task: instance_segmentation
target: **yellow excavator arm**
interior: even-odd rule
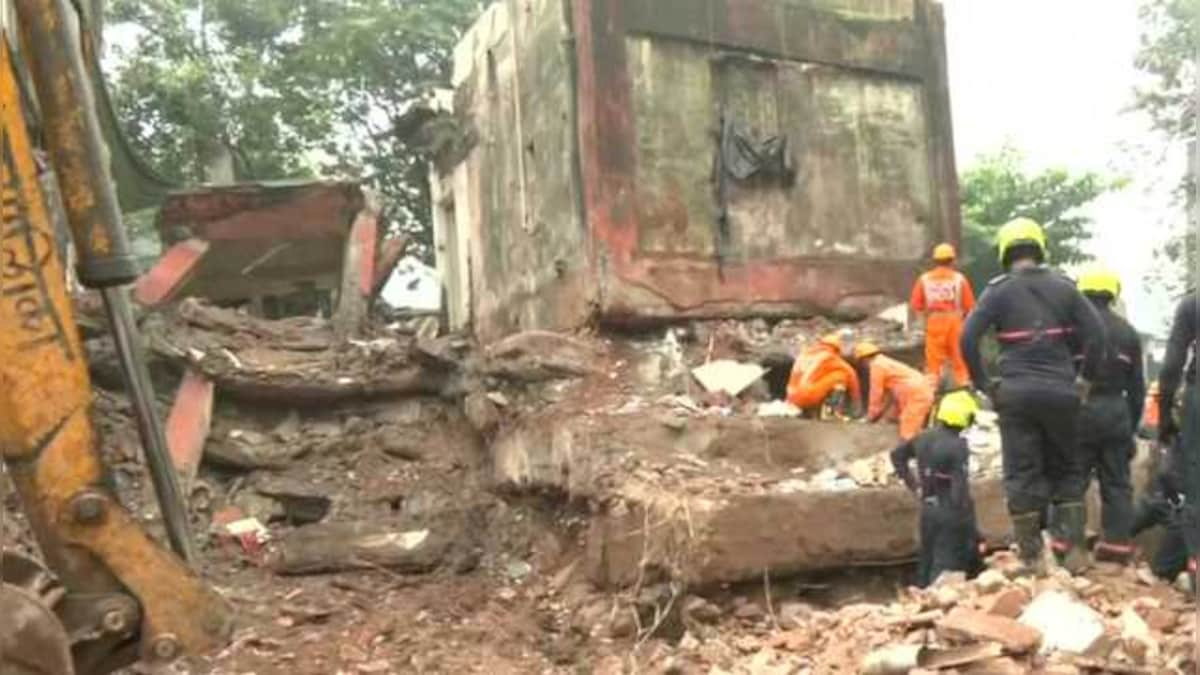
[[[83,63],[89,41],[78,37],[75,11],[68,0],[16,0],[23,49],[18,63],[7,41],[0,45],[0,451],[45,563],[9,551],[0,556],[0,673],[107,673],[139,659],[171,660],[182,654],[206,652],[229,641],[232,616],[226,602],[188,568],[191,541],[175,475],[171,467],[124,289],[137,273],[126,243]],[[91,423],[91,386],[48,208],[63,208],[71,227],[82,283],[101,291],[120,358],[173,553],[150,537],[120,504],[110,485]],[[26,120],[32,102],[22,100],[19,76],[27,73],[37,93],[37,109],[50,162],[61,186],[62,204],[47,204]]]

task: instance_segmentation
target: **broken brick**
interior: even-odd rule
[[[988,614],[1014,619],[1018,618],[1031,599],[1029,593],[1023,588],[1014,586],[988,597],[983,606],[984,611]]]
[[[1178,616],[1175,612],[1159,607],[1149,607],[1145,608],[1139,608],[1139,613],[1148,626],[1155,631],[1163,633],[1170,633],[1175,629],[1178,624]]]
[[[1038,647],[1042,639],[1041,631],[1022,624],[1010,618],[962,608],[958,608],[936,623],[937,632],[946,640],[956,642],[993,641],[1000,643],[1007,652],[1020,654],[1033,651]]]

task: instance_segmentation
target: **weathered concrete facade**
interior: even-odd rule
[[[960,230],[941,7],[931,0],[505,0],[492,6],[460,44],[455,62],[455,111],[469,131],[468,150],[442,166],[435,183],[438,255],[454,325],[471,323],[484,338],[527,328],[571,328],[596,317],[607,323],[637,323],[684,318],[852,312],[902,298],[931,245],[945,238],[957,242]],[[754,152],[773,138],[787,171],[729,178],[717,157],[731,130]]]

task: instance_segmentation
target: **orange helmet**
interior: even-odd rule
[[[863,360],[877,355],[881,353],[880,348],[875,344],[868,342],[859,342],[854,349],[854,357],[858,360]]]
[[[820,338],[818,343],[832,347],[835,349],[840,351],[842,348],[842,341],[840,335],[837,333],[830,333]]]
[[[950,243],[941,243],[934,248],[932,257],[935,262],[948,262],[953,261],[957,258],[955,249]]]

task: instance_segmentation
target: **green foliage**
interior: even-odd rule
[[[263,179],[333,175],[363,178],[380,194],[392,225],[415,236],[419,244],[430,244],[426,149],[412,132],[412,114],[427,93],[449,81],[452,49],[477,10],[476,0],[112,0],[108,11],[106,35],[133,35],[136,39],[109,39],[112,89],[119,115],[133,144],[163,175],[184,183],[201,182],[213,158],[231,153],[237,179]]]
[[[1147,114],[1155,128],[1164,133],[1171,143],[1184,144],[1200,135],[1200,125],[1197,120],[1197,79],[1200,73],[1200,0],[1143,0],[1140,9],[1142,44],[1135,62],[1137,66],[1150,80],[1136,89],[1136,107]],[[1200,259],[1196,232],[1200,225],[1195,209],[1200,209],[1200,177],[1193,175],[1180,181],[1181,222],[1187,220],[1186,212],[1191,210],[1191,225],[1179,227],[1179,234],[1158,251],[1159,256],[1175,269],[1175,284],[1194,286]],[[1151,280],[1158,283],[1168,282],[1157,269]]]
[[[1136,66],[1151,79],[1136,90],[1137,107],[1148,114],[1156,127],[1175,139],[1189,138],[1196,132],[1194,99],[1198,75],[1196,59],[1200,45],[1200,0],[1143,0],[1139,10],[1142,33],[1140,50],[1136,58]]]
[[[1043,225],[1047,236],[1050,262],[1055,265],[1073,264],[1087,259],[1080,247],[1092,236],[1089,230],[1091,221],[1080,209],[1108,191],[1120,187],[1120,183],[1092,173],[1073,174],[1063,169],[1051,169],[1033,173],[1025,167],[1022,155],[1013,148],[1004,148],[997,152],[982,157],[960,177],[964,224],[964,270],[978,290],[1001,271],[995,246],[995,236],[1001,226],[1019,216],[1029,217]]]

